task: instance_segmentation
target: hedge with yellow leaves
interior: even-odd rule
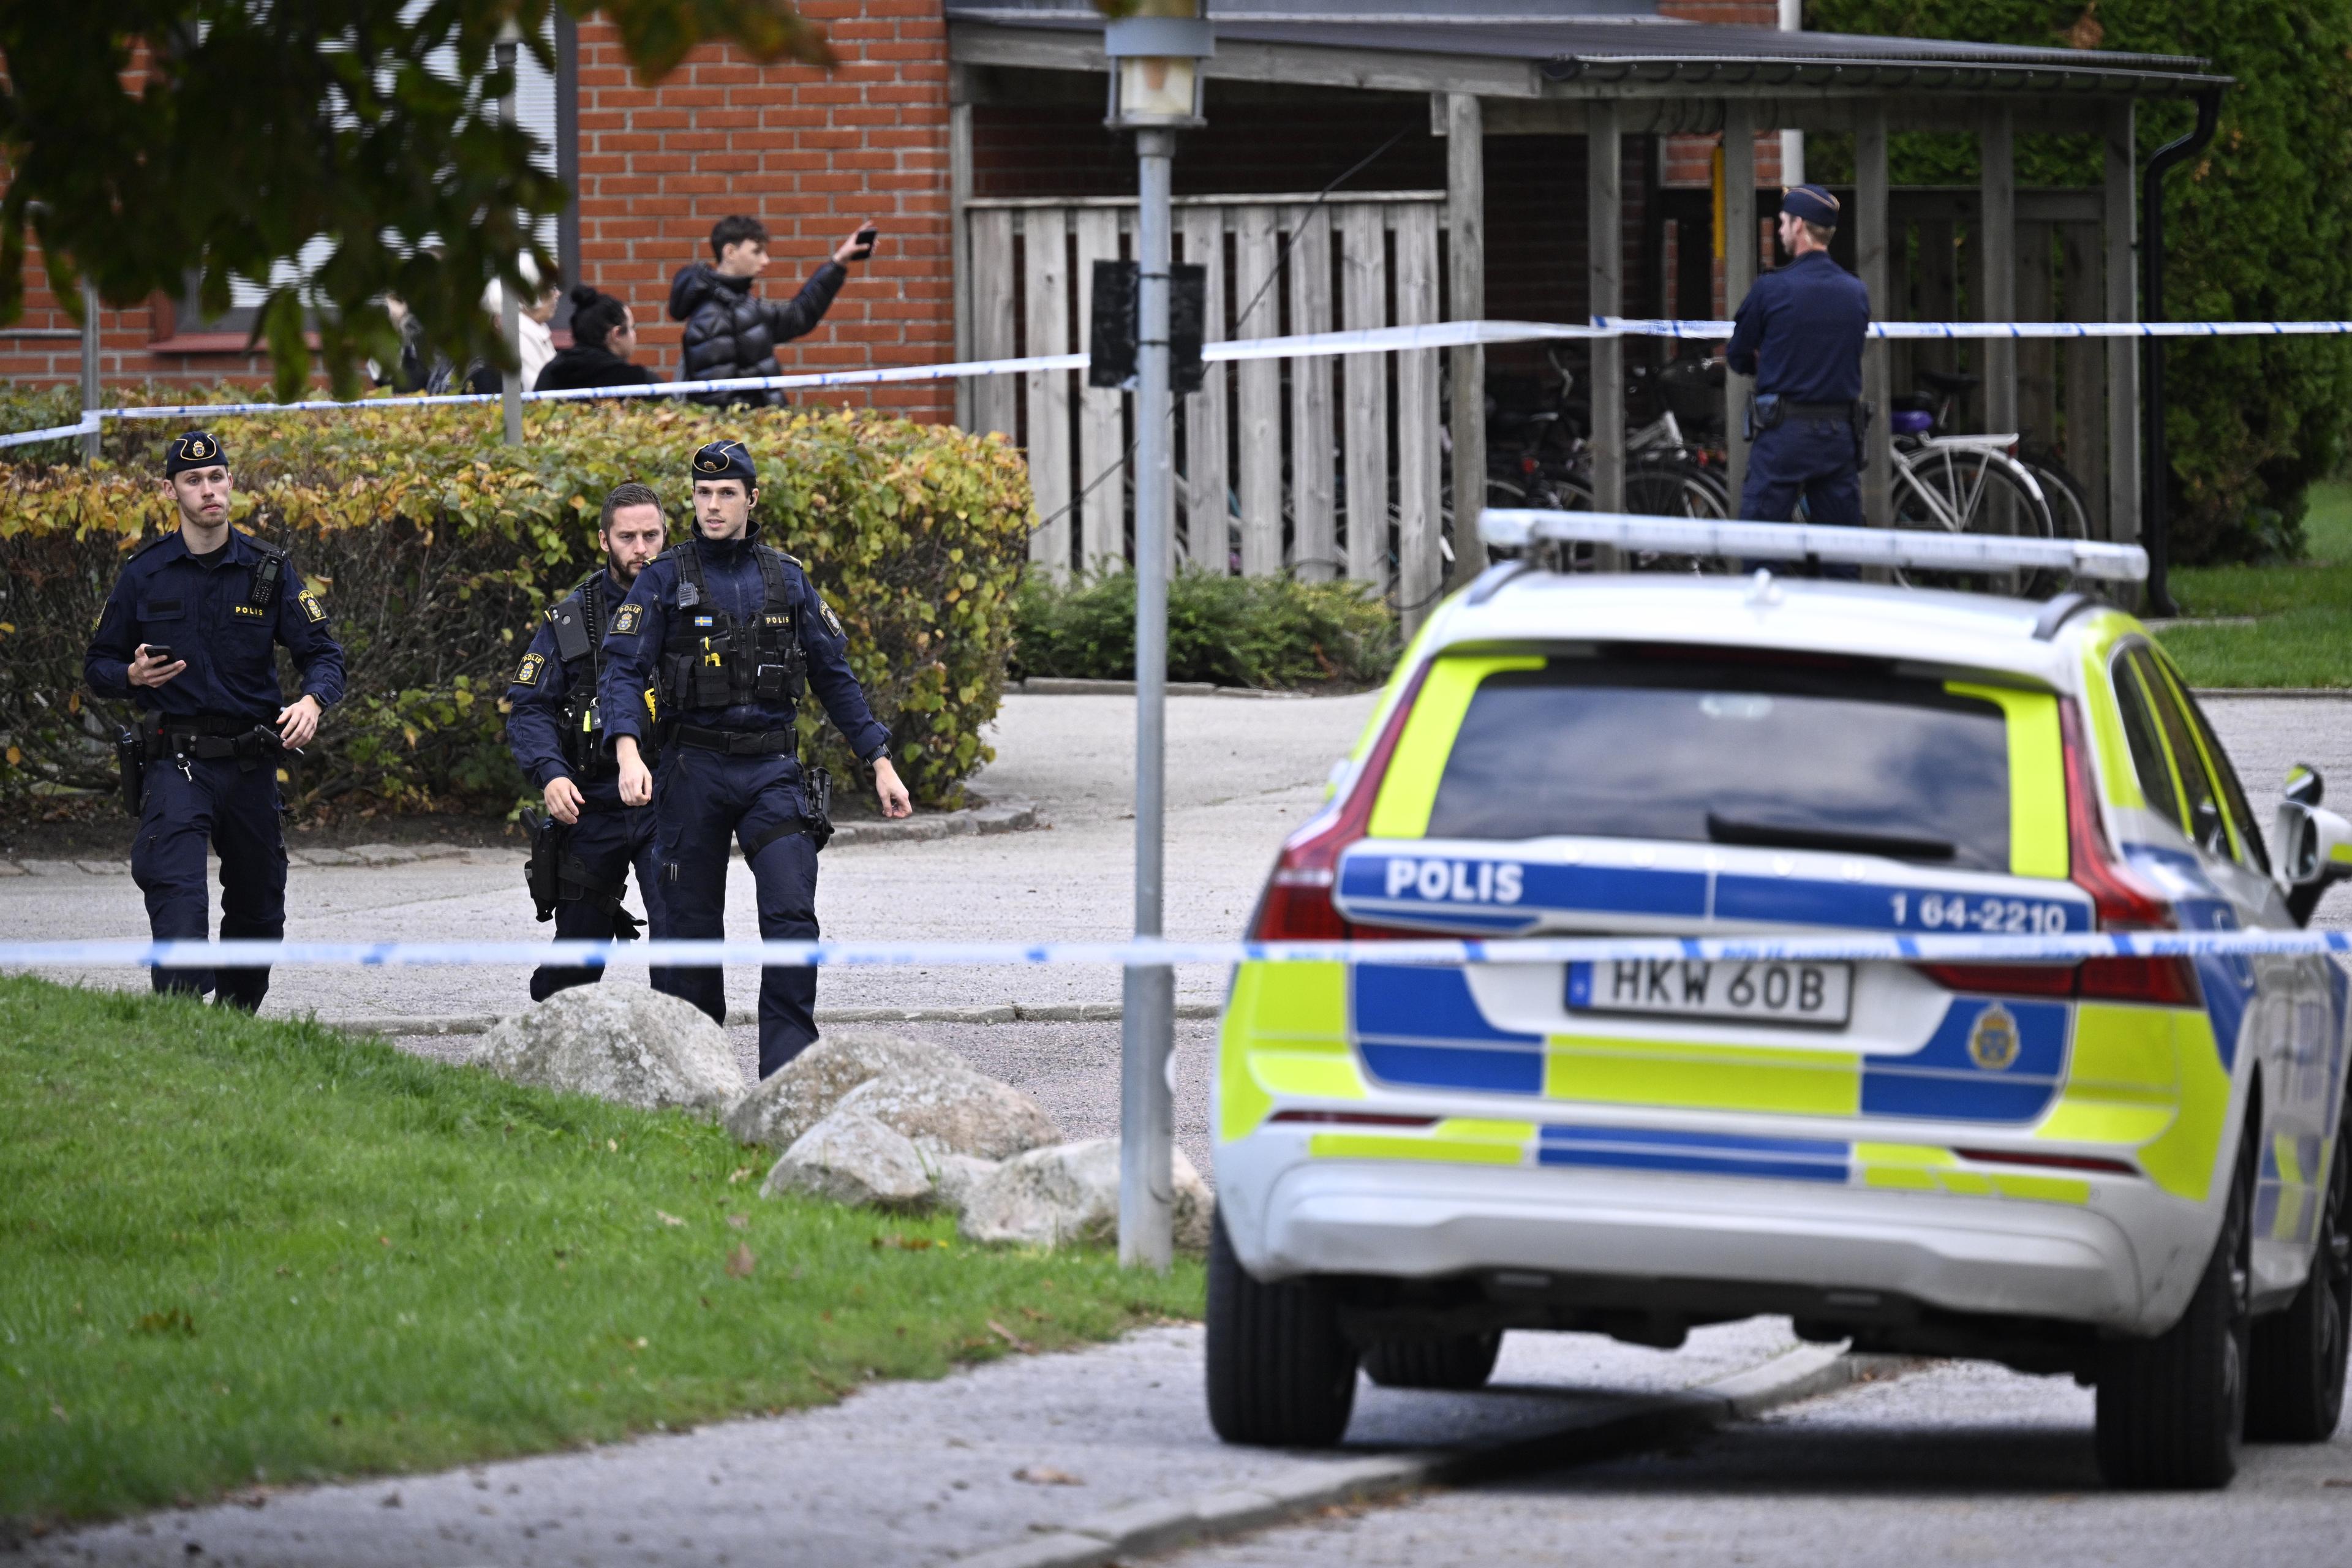
[[[530,408],[521,447],[499,445],[495,407],[226,417],[211,424],[233,461],[236,525],[279,544],[327,604],[346,652],[350,688],[290,783],[289,805],[378,803],[400,809],[508,809],[524,786],[503,744],[503,693],[540,613],[598,563],[594,526],[607,489],[640,479],[662,494],[676,539],[691,525],[685,461],[696,446],[724,434],[743,438],[760,460],[762,536],[796,554],[849,632],[851,664],[893,738],[899,768],[919,800],[939,806],[959,802],[962,783],[990,754],[979,737],[1001,699],[1032,509],[1024,467],[1003,443],[862,411],[735,411],[641,403]],[[162,445],[179,426],[159,421],[110,425],[103,459],[78,467],[61,446],[18,448],[0,473],[0,795],[112,784],[111,735],[127,705],[93,699],[82,684],[83,648],[114,577],[138,542],[176,525],[158,482]],[[866,778],[813,701],[803,727],[805,754],[847,784]],[[0,426],[23,429],[58,421],[40,397],[0,401]]]

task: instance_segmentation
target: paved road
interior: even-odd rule
[[[2091,1394],[2063,1378],[2032,1378],[1974,1363],[1935,1363],[1889,1382],[1866,1384],[1704,1438],[1685,1450],[1422,1497],[1160,1560],[1169,1568],[1478,1568],[1503,1561],[1633,1568],[1867,1568],[2095,1563],[2265,1568],[2345,1562],[2352,1556],[2352,1423],[2326,1446],[2250,1447],[2238,1482],[2224,1494],[2133,1495],[2101,1490],[2090,1448]]]

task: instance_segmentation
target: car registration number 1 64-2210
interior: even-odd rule
[[[1850,1020],[1853,965],[1836,962],[1721,962],[1657,959],[1572,963],[1568,968],[1567,1005],[1572,1010],[1727,1018],[1776,1024],[1841,1027]]]

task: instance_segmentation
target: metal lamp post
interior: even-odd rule
[[[501,401],[505,444],[520,445],[523,439],[520,374],[519,300],[513,285],[500,281],[500,330],[516,367],[501,376]],[[517,53],[521,33],[511,19],[503,24],[495,44],[496,66],[505,76],[506,89],[500,102],[501,127],[511,131],[517,121],[516,91]]]
[[[1139,940],[1162,936],[1168,582],[1172,548],[1173,484],[1170,347],[1172,159],[1177,129],[1202,124],[1200,60],[1213,53],[1213,30],[1192,0],[1164,0],[1159,8],[1172,13],[1111,21],[1106,27],[1105,48],[1111,66],[1109,125],[1136,131],[1139,164],[1135,530],[1137,731],[1135,934]],[[1118,1251],[1120,1265],[1166,1271],[1172,1256],[1172,968],[1139,964],[1125,970],[1122,1016],[1121,1136]]]

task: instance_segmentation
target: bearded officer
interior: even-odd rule
[[[858,759],[871,766],[881,811],[893,818],[910,815],[910,800],[888,754],[888,731],[877,721],[845,659],[846,637],[794,559],[758,539],[756,468],[742,443],[728,439],[706,445],[692,457],[695,532],[643,571],[608,630],[600,704],[617,762],[621,800],[654,805],[663,878],[654,929],[656,938],[721,939],[730,838],[740,844],[755,879],[761,935],[769,940],[814,940],[820,933],[814,908],[818,850],[826,834],[824,777],[805,774],[798,760],[796,722],[801,692],[811,687]],[[760,1005],[760,1074],[771,1075],[814,1040],[814,968],[771,966],[762,972]],[[723,975],[719,969],[671,970],[655,982],[724,1024]],[[656,777],[646,757],[648,699],[659,715],[660,770]]]
[[[85,679],[96,696],[132,701],[137,725],[123,740],[127,800],[140,816],[130,868],[144,897],[154,939],[205,941],[207,935],[206,849],[216,849],[221,862],[221,940],[278,940],[284,934],[287,858],[281,833],[278,774],[282,749],[297,751],[313,738],[322,715],[344,692],[343,658],[322,605],[282,550],[229,526],[232,477],[220,444],[205,431],[192,429],[169,444],[163,488],[178,512],[178,530],[137,550],[126,563],[107,601],[85,657]],[[261,968],[152,970],[155,990],[215,994],[216,1003],[255,1012],[268,992],[269,970]],[[290,704],[283,696],[274,652],[287,647],[300,675],[301,692]]]
[[[509,745],[524,774],[541,790],[547,818],[534,848],[530,880],[542,921],[553,918],[558,940],[604,940],[635,936],[638,924],[622,902],[632,866],[650,919],[655,919],[660,890],[652,808],[621,802],[616,767],[604,739],[599,696],[604,632],[643,569],[663,551],[666,523],[656,491],[634,480],[612,489],[602,503],[598,540],[606,562],[546,613],[507,693]],[[603,967],[546,965],[532,973],[530,988],[533,1001],[600,978]]]
[[[1859,475],[1863,454],[1862,355],[1871,316],[1866,287],[1830,258],[1829,246],[1841,215],[1836,196],[1817,184],[1790,187],[1783,195],[1778,232],[1790,261],[1758,279],[1738,309],[1726,358],[1731,371],[1757,380],[1748,425],[1752,444],[1738,515],[1740,519],[1790,522],[1801,496],[1812,523],[1863,525]]]

